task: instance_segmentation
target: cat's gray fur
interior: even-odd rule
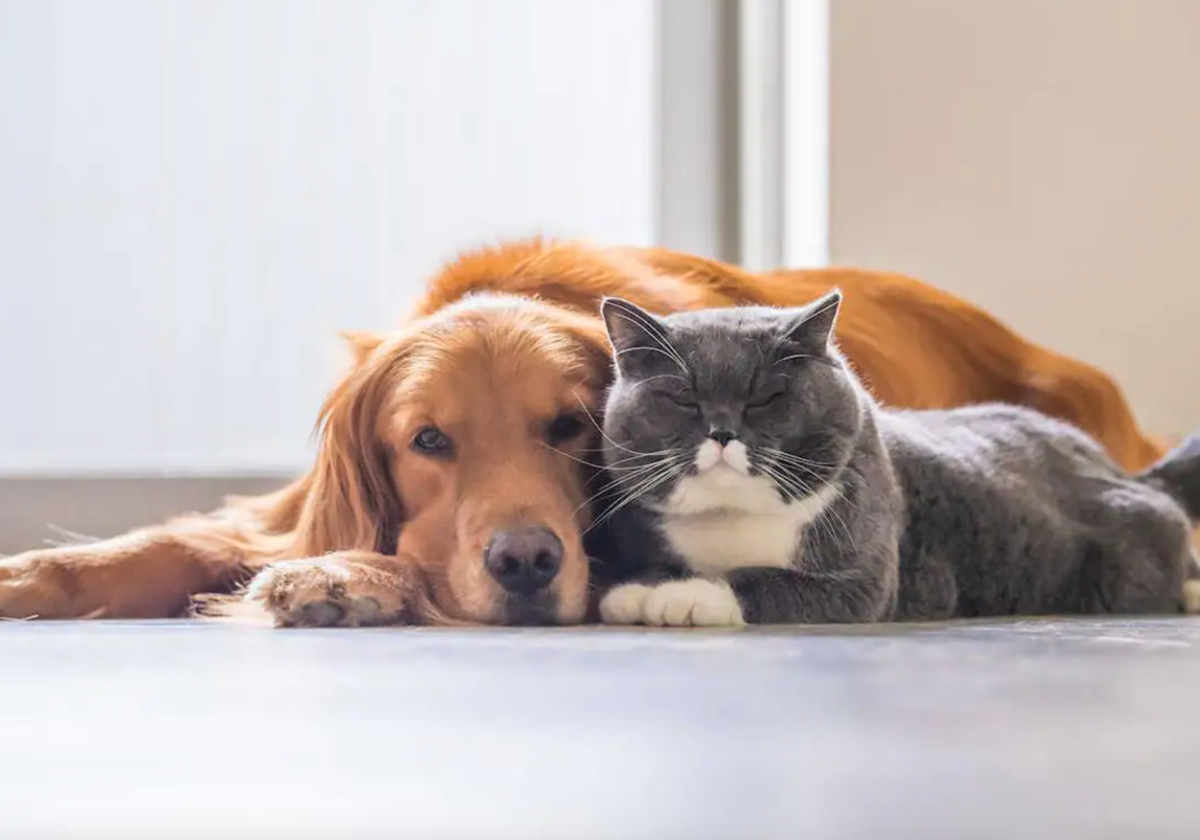
[[[729,528],[775,521],[736,511],[746,497],[737,470],[774,487],[784,513],[803,503],[821,512],[795,530],[784,561],[754,568],[730,556],[716,576],[726,580],[746,622],[859,622],[1025,614],[1178,612],[1183,606],[1185,581],[1198,576],[1189,532],[1200,514],[1200,434],[1140,476],[1127,476],[1084,432],[1019,406],[985,405],[946,411],[881,410],[854,375],[831,339],[841,294],[834,293],[803,309],[733,308],[656,317],[624,301],[607,300],[602,309],[615,350],[617,373],[604,413],[605,459],[616,488],[609,500],[617,577],[651,584],[695,574],[693,558],[681,554],[679,532],[689,516],[721,516]],[[706,442],[713,431],[735,434],[745,447],[744,465],[715,467],[697,476],[698,446],[721,458],[725,450]],[[693,511],[687,496],[718,471],[731,490],[698,495],[730,510]],[[826,507],[813,503],[813,493],[830,486]],[[720,623],[678,617],[661,623]],[[748,545],[762,534],[743,533]]]

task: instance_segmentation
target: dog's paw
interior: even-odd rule
[[[409,591],[399,577],[376,568],[339,559],[336,554],[327,557],[277,562],[267,567],[253,578],[246,590],[244,600],[261,604],[280,627],[352,627],[404,623]]]
[[[603,596],[599,605],[600,616],[603,623],[625,625],[642,623],[644,605],[653,588],[644,584],[626,583],[615,587]]]
[[[1200,580],[1195,579],[1185,580],[1183,587],[1183,604],[1184,612],[1191,615],[1200,614]]]
[[[687,580],[664,583],[657,586],[649,593],[643,607],[643,620],[647,625],[678,627],[741,627],[746,623],[734,592],[727,582],[710,580],[702,578],[692,578]]]

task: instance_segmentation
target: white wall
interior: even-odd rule
[[[503,235],[541,230],[634,244],[649,243],[655,236],[655,4],[644,0],[253,0],[0,0],[0,473],[292,470],[305,464],[315,411],[340,362],[334,329],[393,324],[428,272],[458,248]]]
[[[985,305],[1037,340],[1092,361],[1117,376],[1149,429],[1180,433],[1200,425],[1200,65],[1200,1],[1182,0],[836,0],[832,4],[832,259],[911,272]]]

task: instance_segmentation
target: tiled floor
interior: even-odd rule
[[[173,838],[521,838],[527,840],[722,838],[895,838],[901,840],[1200,838],[1200,619],[1071,621],[711,634],[604,630],[522,631],[284,631],[189,623],[0,623],[0,836],[10,840],[70,837]]]

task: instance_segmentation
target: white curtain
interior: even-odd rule
[[[341,363],[335,328],[383,328],[396,319],[439,260],[480,241],[538,231],[638,244],[655,238],[655,4],[646,0],[106,0],[0,0],[0,473],[256,472],[295,469],[305,464],[316,407]]]

